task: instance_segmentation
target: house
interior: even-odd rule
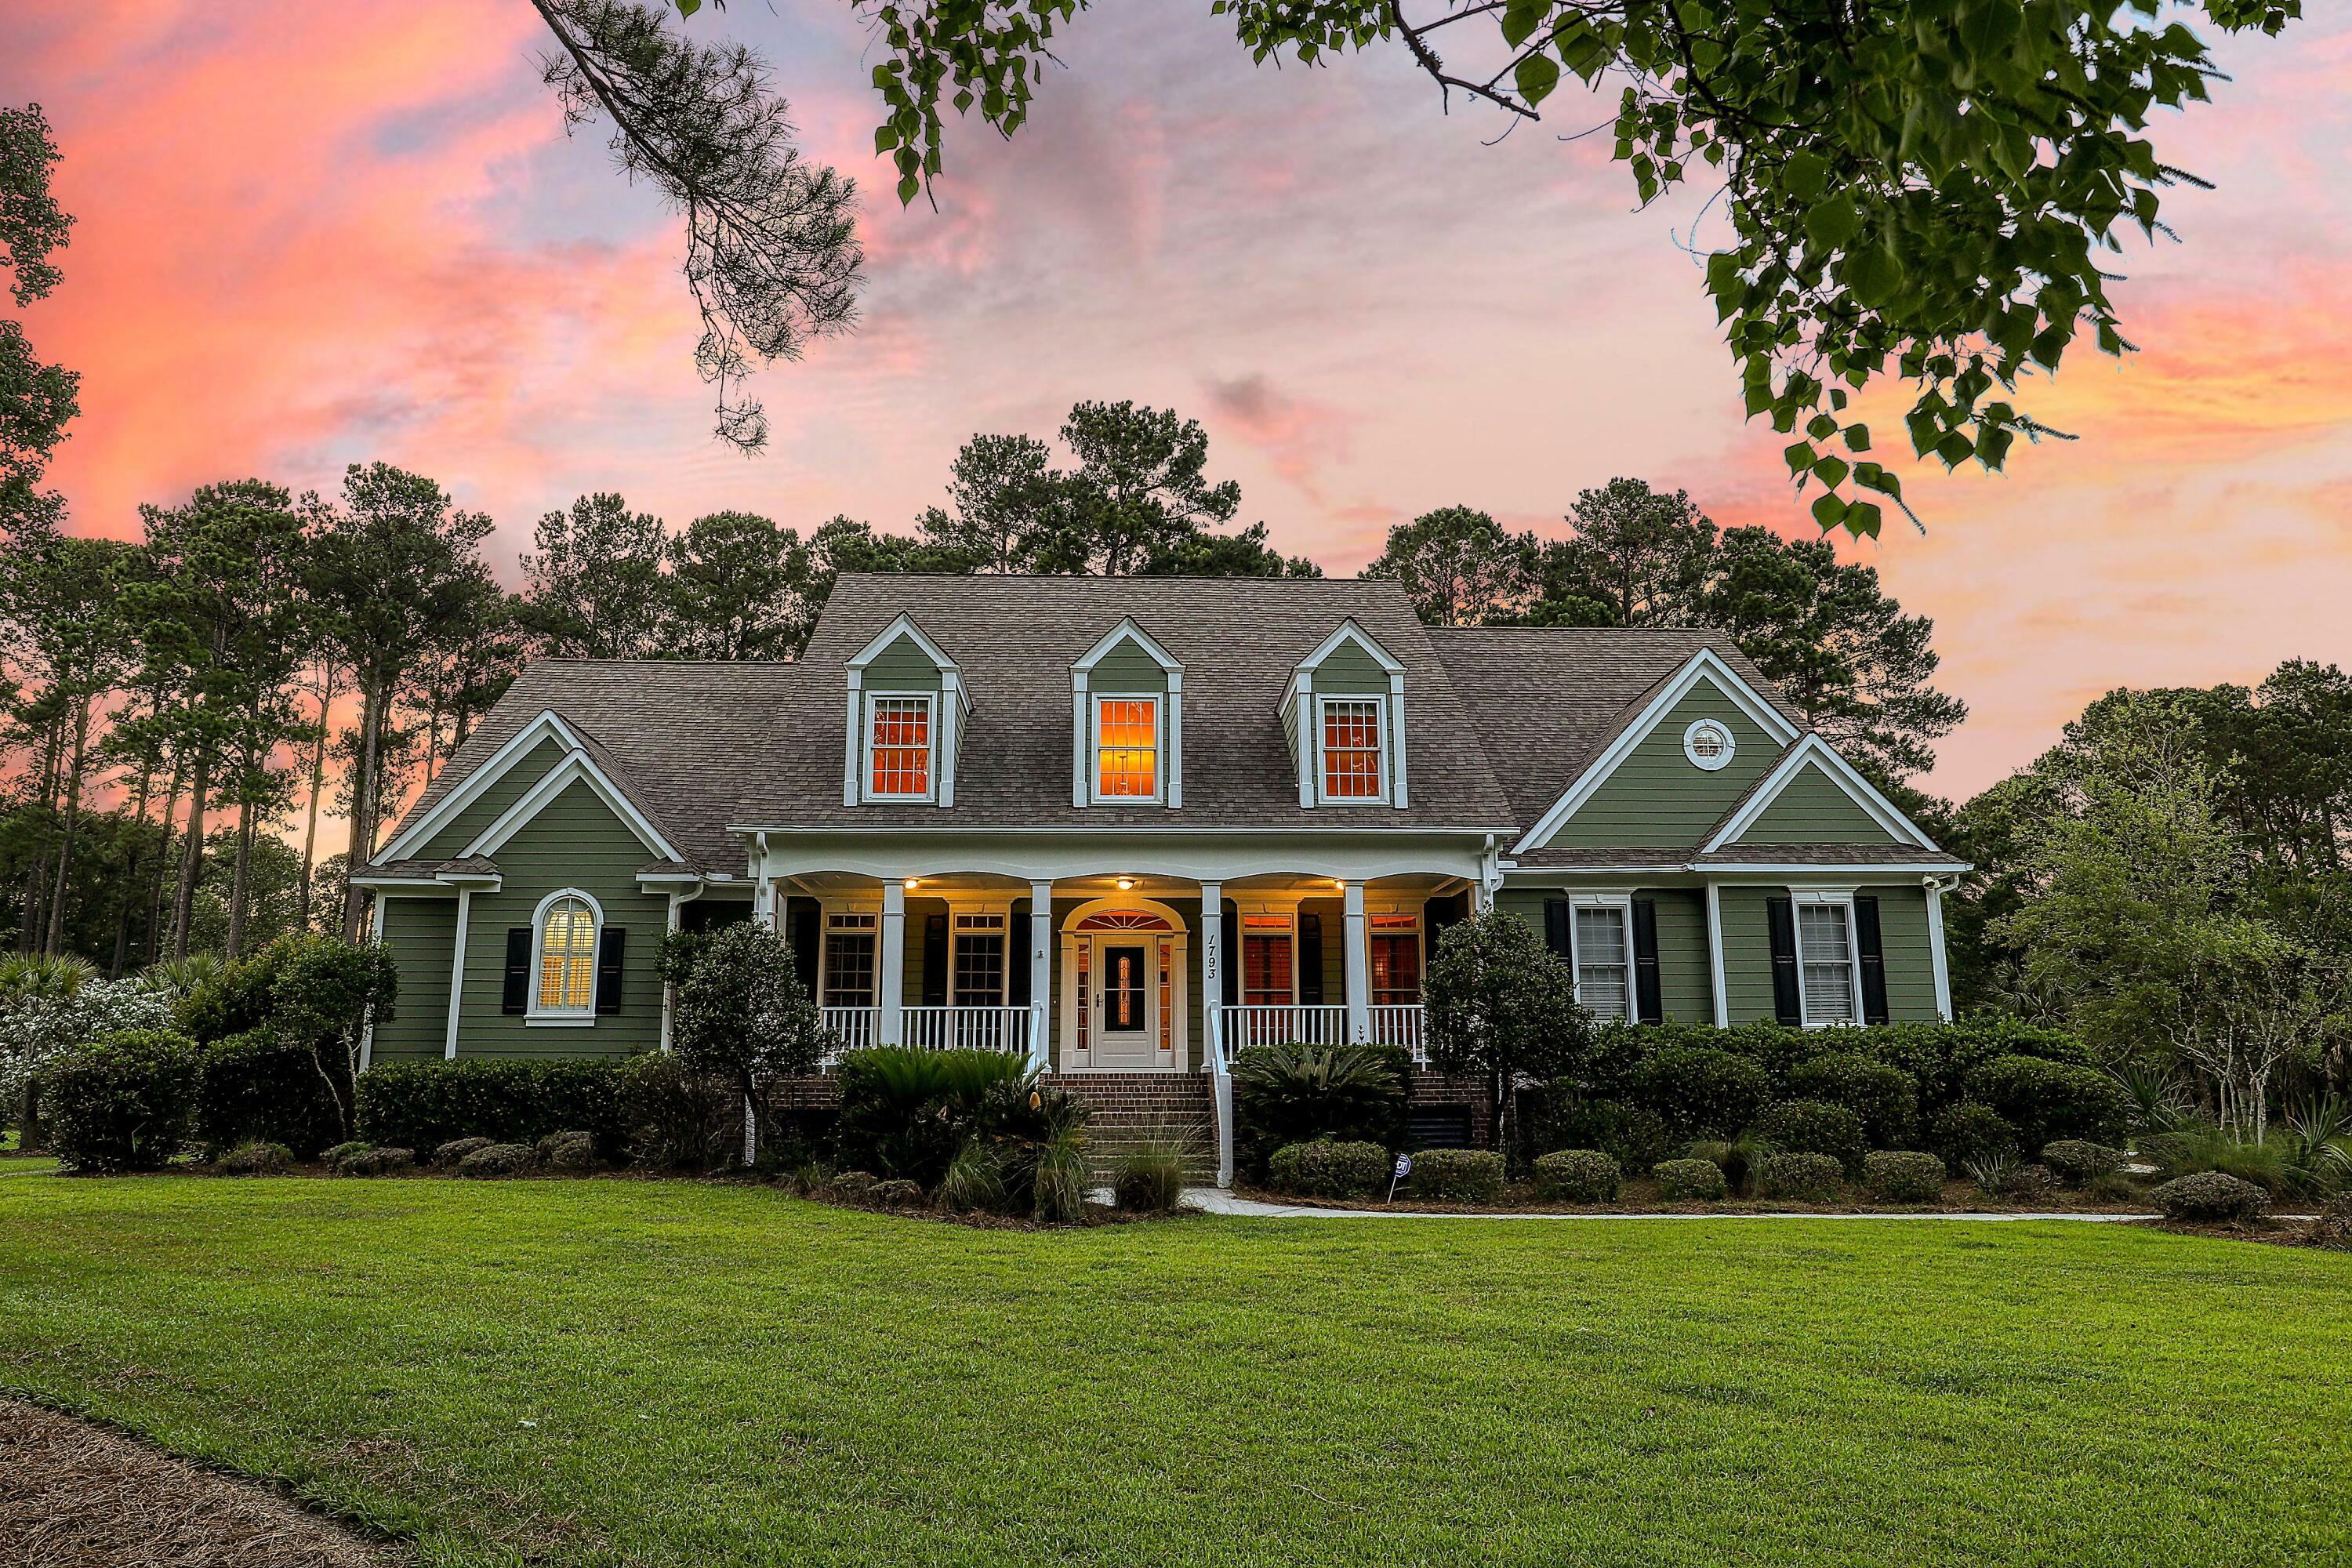
[[[1106,1100],[1202,1109],[1229,1139],[1227,1062],[1252,1042],[1391,1042],[1423,1057],[1421,976],[1442,928],[1491,904],[1529,921],[1574,964],[1580,1002],[1597,1015],[1629,1019],[1849,1025],[1948,1016],[1940,896],[1964,864],[1940,849],[1802,721],[1723,637],[1703,631],[1429,627],[1388,581],[845,575],[798,663],[540,662],[529,667],[358,878],[401,973],[397,1013],[373,1029],[367,1060],[657,1050],[667,1025],[655,951],[665,931],[749,917],[779,922],[840,1042],[1013,1050]]]

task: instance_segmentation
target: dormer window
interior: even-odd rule
[[[1377,803],[1386,798],[1382,714],[1386,704],[1384,697],[1318,697],[1321,738],[1320,797],[1325,802]]]
[[[868,796],[876,800],[926,801],[932,797],[933,698],[928,694],[872,693],[868,696],[867,752]]]
[[[1160,699],[1156,695],[1097,695],[1094,700],[1096,759],[1094,797],[1096,803],[1151,803],[1160,799]]]

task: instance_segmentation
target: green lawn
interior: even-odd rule
[[[440,1563],[2248,1563],[2352,1559],[2352,1258],[2099,1226],[1870,1222],[1192,1221],[1058,1234],[987,1232],[811,1206],[764,1189],[627,1182],[519,1183],[44,1179],[0,1182],[0,1385],[107,1416],[207,1461],[292,1480],[315,1500],[419,1541]]]

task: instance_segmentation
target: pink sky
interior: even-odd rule
[[[568,140],[535,71],[540,24],[521,0],[404,0],[400,5],[6,0],[0,100],[45,103],[65,152],[58,195],[78,218],[62,289],[26,321],[37,350],[83,374],[82,414],[53,471],[83,531],[132,532],[137,504],[248,473],[326,490],[347,462],[379,458],[433,475],[500,523],[492,550],[509,574],[536,517],[586,489],[616,489],[673,521],[733,506],[807,529],[839,511],[901,531],[943,490],[948,460],[975,430],[1051,433],[1073,401],[1135,397],[1202,418],[1213,457],[1281,546],[1347,573],[1376,552],[1390,524],[1455,501],[1549,531],[1578,489],[1624,473],[1689,490],[1720,520],[1808,528],[1780,479],[1779,437],[1740,419],[1735,378],[1687,256],[1693,200],[1639,213],[1603,142],[1554,140],[1602,116],[1561,94],[1541,129],[1496,144],[1490,115],[1441,116],[1433,93],[1389,53],[1316,70],[1255,68],[1204,4],[1091,14],[1071,29],[1029,125],[1008,145],[975,123],[954,128],[938,211],[900,211],[875,159],[865,37],[845,5],[707,6],[694,31],[744,37],[775,61],[811,152],[860,179],[870,276],[861,331],[757,378],[775,430],[769,454],[749,461],[712,443],[671,216],[608,171],[599,134]],[[2021,450],[2003,478],[1900,470],[1932,531],[1857,546],[1907,607],[1936,616],[1946,686],[1973,708],[1927,785],[1962,797],[2033,757],[2086,699],[2114,685],[2254,680],[2282,658],[2352,658],[2352,321],[2337,305],[2352,278],[2352,18],[2332,16],[2227,48],[2215,103],[2156,126],[2160,155],[2219,184],[2167,202],[2180,240],[2116,258],[2134,360],[2080,359],[2025,405],[2081,440]]]

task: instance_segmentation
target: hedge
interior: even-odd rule
[[[302,1045],[287,1042],[268,1028],[256,1028],[214,1040],[201,1048],[202,1066],[194,1115],[193,1137],[215,1155],[253,1141],[285,1144],[297,1159],[309,1160],[343,1136],[340,1108],[313,1053]]]
[[[1760,1155],[1754,1167],[1754,1187],[1760,1197],[1832,1203],[1839,1196],[1843,1167],[1834,1156],[1822,1152],[1776,1151]]]
[[[1965,1080],[1970,1098],[1991,1107],[2016,1127],[2024,1147],[2037,1150],[2053,1141],[2081,1140],[2104,1142],[2121,1136],[2127,1130],[2128,1097],[2119,1082],[2094,1068],[2012,1053],[1993,1058],[1970,1069]]]
[[[1858,1173],[1868,1145],[1862,1119],[1845,1106],[1810,1100],[1788,1100],[1772,1105],[1758,1121],[1754,1130],[1759,1142],[1773,1152],[1825,1155],[1834,1160],[1843,1173]]]
[[[1729,1187],[1723,1169],[1709,1159],[1685,1158],[1661,1162],[1653,1170],[1660,1199],[1668,1202],[1693,1200],[1715,1201],[1724,1198]]]
[[[384,1064],[361,1076],[357,1090],[358,1136],[366,1142],[426,1151],[460,1138],[487,1137],[502,1143],[533,1144],[551,1132],[588,1131],[604,1149],[625,1148],[629,1129],[625,1084],[625,1059],[475,1058],[439,1062]]]
[[[1913,1077],[1903,1069],[1858,1052],[1836,1050],[1800,1063],[1786,1078],[1790,1100],[1823,1102],[1843,1107],[1861,1120],[1869,1146],[1881,1149],[1904,1147],[1916,1137],[1918,1119],[1918,1090]]]
[[[1523,1094],[1518,1104],[1523,1157],[1530,1158],[1557,1151],[1575,1149],[1597,1150],[1609,1155],[1625,1170],[1643,1171],[1674,1153],[1682,1146],[1661,1117],[1648,1109],[1619,1100],[1573,1099],[1561,1092]]]
[[[1633,1075],[1632,1090],[1635,1101],[1658,1115],[1675,1133],[1685,1138],[1713,1134],[1731,1137],[1747,1128],[1769,1097],[1771,1077],[1754,1061],[1724,1049],[1695,1047],[1671,1047],[1652,1053]]]
[[[1548,1199],[1583,1204],[1612,1202],[1618,1197],[1622,1175],[1618,1162],[1605,1152],[1589,1150],[1566,1150],[1545,1154],[1534,1161],[1534,1178],[1538,1194]]]
[[[1874,1196],[1887,1203],[1932,1203],[1939,1201],[1947,1173],[1944,1163],[1931,1152],[1899,1151],[1874,1151],[1864,1157],[1863,1172],[1864,1185]]]
[[[181,1152],[192,1122],[200,1071],[199,1048],[184,1036],[166,1029],[125,1030],[58,1054],[43,1070],[43,1104],[51,1148],[70,1171],[98,1173],[159,1169]]]
[[[1503,1155],[1493,1151],[1458,1148],[1427,1150],[1414,1155],[1409,1180],[1412,1197],[1473,1204],[1493,1202],[1502,1195],[1505,1173]]]
[[[1270,1184],[1277,1191],[1296,1195],[1339,1198],[1367,1197],[1385,1193],[1393,1165],[1389,1151],[1378,1144],[1360,1141],[1318,1140],[1287,1144],[1276,1151],[1268,1162]]]

